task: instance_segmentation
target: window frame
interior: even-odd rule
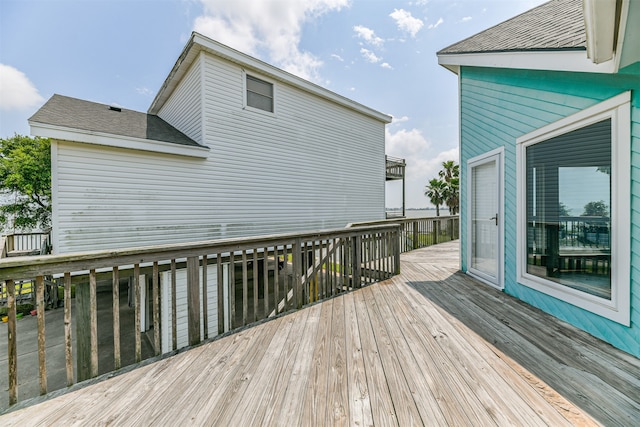
[[[627,91],[581,111],[535,130],[516,139],[517,203],[517,279],[518,283],[624,325],[630,326],[630,170],[631,112],[630,108],[631,92]],[[530,146],[593,124],[611,118],[611,159],[612,163],[611,194],[611,299],[606,299],[527,273],[526,187],[526,149]]]
[[[250,111],[268,115],[272,116],[276,114],[276,100],[277,86],[275,81],[267,78],[257,73],[248,72],[243,69],[242,72],[243,96],[243,109]],[[247,88],[247,78],[249,77],[261,81],[265,83],[271,84],[272,88],[272,107],[273,111],[270,111],[248,105]]]

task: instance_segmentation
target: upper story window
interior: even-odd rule
[[[628,324],[630,313],[629,255],[630,209],[630,121],[629,94],[625,93],[518,138],[518,185],[518,282],[620,323]]]
[[[268,82],[245,73],[246,99],[246,106],[269,112],[274,112],[274,87],[273,83]]]

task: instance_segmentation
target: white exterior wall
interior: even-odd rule
[[[202,137],[202,96],[200,88],[201,86],[201,62],[197,58],[185,75],[181,83],[177,88],[158,113],[158,116],[198,143],[203,144]]]
[[[276,115],[243,109],[243,73],[240,66],[203,53],[193,65],[162,110],[163,118],[197,141],[197,129],[204,129],[203,143],[211,148],[207,159],[62,141],[52,144],[54,191],[53,227],[54,251],[58,253],[117,248],[328,228],[342,227],[351,222],[384,219],[385,162],[384,157],[384,124],[378,120],[276,81]],[[205,81],[203,104],[193,90],[198,74]],[[197,105],[204,105],[204,124],[198,125],[196,117],[202,117]],[[206,56],[204,74],[200,75],[198,61],[201,65]]]

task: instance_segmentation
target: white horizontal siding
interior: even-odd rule
[[[276,90],[276,115],[264,114],[242,109],[243,96],[242,71],[237,65],[206,55],[204,143],[211,148],[208,159],[202,159],[60,141],[54,155],[56,189],[54,193],[54,240],[56,253],[115,248],[342,227],[351,222],[383,219],[385,174],[384,147],[384,124],[372,118],[278,82]],[[190,77],[196,74],[192,68],[174,94],[187,87]],[[166,115],[166,120],[175,126],[179,124]]]
[[[187,295],[187,269],[177,269],[176,274],[176,333],[177,349],[182,348],[188,345],[188,318]],[[162,336],[161,341],[162,353],[166,353],[172,350],[172,314],[171,303],[172,299],[171,290],[171,271],[161,272],[161,325]],[[207,308],[208,330],[209,338],[218,334],[218,310],[217,287],[217,268],[208,268],[207,273]],[[200,337],[204,340],[204,315],[200,309]],[[226,275],[229,271],[225,263],[224,268],[224,284],[227,285]],[[201,305],[202,305],[202,286],[198,286]],[[203,276],[201,266],[198,277],[201,281]]]
[[[195,141],[202,144],[202,111],[201,82],[201,67],[200,60],[196,59],[182,80],[158,113],[157,115]]]

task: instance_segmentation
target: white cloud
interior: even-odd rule
[[[461,22],[467,22],[473,19],[472,18],[471,16],[465,16],[467,17],[463,17],[461,20]]]
[[[380,46],[384,43],[383,39],[375,35],[375,33],[372,29],[359,25],[353,27],[354,31],[358,37],[364,40],[368,43],[375,46]]]
[[[345,61],[344,60],[340,55],[335,54],[331,54],[331,57],[341,62]]]
[[[146,87],[139,87],[135,89],[138,94],[146,96],[151,96],[155,95],[155,91],[152,90]]]
[[[310,80],[319,81],[319,69],[323,62],[310,53],[301,51],[299,47],[303,24],[326,13],[348,6],[349,0],[264,0],[260,1],[246,0],[199,0],[203,7],[203,14],[195,19],[194,30],[252,56],[259,57],[261,52],[266,52],[271,62],[289,72]]]
[[[387,154],[397,157],[405,158],[414,156],[429,148],[430,144],[428,140],[423,136],[420,130],[414,128],[408,131],[404,128],[392,134],[387,128],[385,132],[386,148]]]
[[[443,22],[443,18],[440,17],[436,23],[434,24],[430,24],[428,27],[428,29],[434,29],[441,25],[444,21]]]
[[[393,70],[393,67],[389,64],[386,62],[385,62],[380,65],[381,67],[386,69]]]
[[[403,123],[401,122],[406,122],[410,119],[409,118],[408,116],[396,117],[392,115],[392,124]]]
[[[37,89],[24,73],[13,67],[8,65],[0,64],[0,109],[5,110],[23,110],[37,106],[43,102],[44,98],[39,94]]]
[[[360,52],[365,59],[369,62],[374,63],[380,62],[383,58],[376,56],[376,54],[375,53],[365,48],[361,48]]]
[[[423,21],[419,19],[412,16],[410,12],[406,11],[403,9],[395,9],[389,16],[395,20],[397,25],[399,29],[410,34],[413,38],[417,33],[424,25]]]

